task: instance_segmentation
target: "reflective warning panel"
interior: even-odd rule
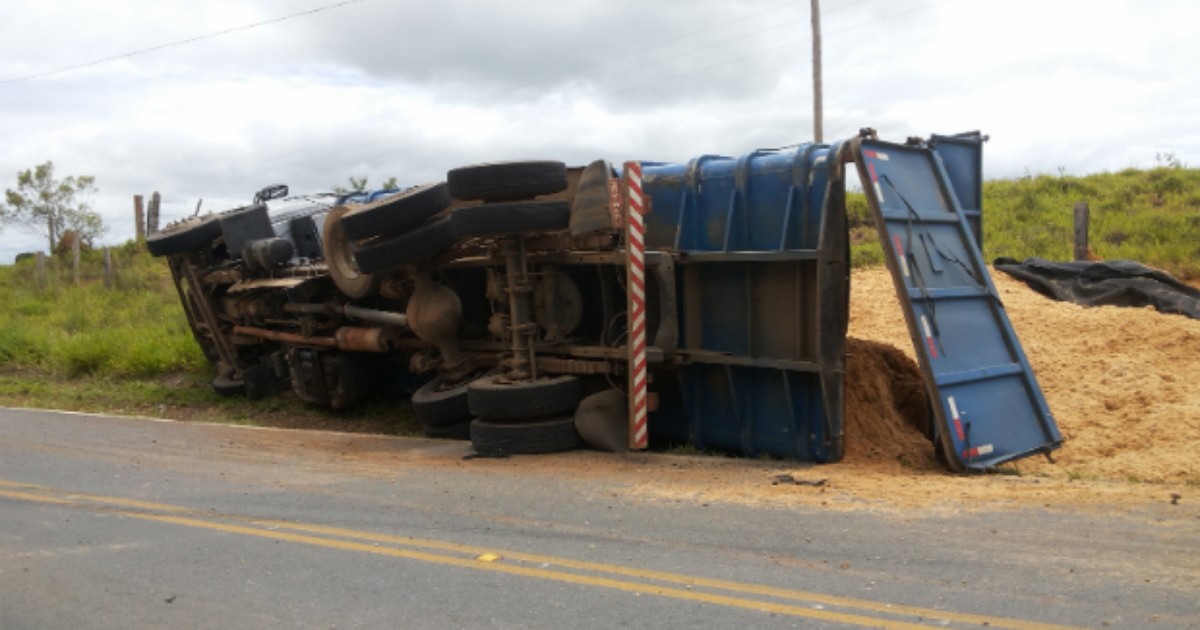
[[[955,470],[982,469],[1039,452],[1047,452],[1061,445],[1062,438],[982,258],[971,222],[975,209],[964,210],[956,189],[964,190],[963,182],[953,182],[936,150],[925,144],[897,145],[863,138],[854,149],[854,157],[873,214],[931,398],[940,450]]]

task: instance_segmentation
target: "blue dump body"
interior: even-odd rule
[[[933,137],[927,145],[897,145],[866,139],[854,144],[854,156],[884,247],[886,257],[917,353],[933,409],[939,453],[955,470],[982,469],[1038,452],[1049,452],[1063,441],[990,276],[978,245],[978,208],[980,136]]]
[[[817,462],[839,461],[843,453],[843,406],[844,350],[849,298],[848,251],[841,166],[831,164],[834,146],[807,144],[790,148],[755,151],[739,157],[701,156],[686,164],[643,163],[643,189],[649,202],[646,224],[646,250],[675,253],[678,332],[677,369],[658,371],[653,388],[660,393],[660,406],[649,422],[651,440],[657,444],[692,443],[698,448],[753,456],[764,454]]]
[[[933,135],[929,144],[930,149],[940,158],[960,206],[962,214],[966,219],[978,248],[982,251],[983,244],[982,221],[982,142],[986,139],[976,131],[952,136]]]

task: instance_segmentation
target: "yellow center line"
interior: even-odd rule
[[[457,552],[474,556],[487,553],[498,554],[506,559],[537,564],[548,564],[556,566],[650,580],[786,599],[812,602],[827,605],[897,615],[929,618],[974,624],[987,624],[992,627],[1031,630],[1070,629],[1065,626],[911,606],[746,583],[728,581],[646,569],[574,560],[566,558],[484,548],[443,541],[392,535],[310,524],[266,519],[248,519],[252,522],[272,527],[385,543]]]
[[[745,594],[800,601],[885,614],[1025,630],[1067,628],[1049,624],[908,606],[651,570],[573,560],[566,558],[497,550],[437,540],[422,539],[302,523],[243,517],[207,512],[204,519],[179,515],[185,513],[195,516],[202,511],[177,506],[116,497],[98,496],[0,480],[0,487],[35,490],[39,493],[0,490],[0,497],[60,505],[87,507],[85,501],[169,513],[159,514],[125,510],[108,510],[112,514],[145,520],[343,550],[376,554],[481,571],[486,571],[758,611],[882,628],[921,628],[929,626],[884,618],[688,590],[694,586]],[[473,557],[485,554],[497,554],[509,560],[682,585],[685,589],[640,582],[572,573],[546,568],[479,562]],[[472,555],[468,558],[421,551],[423,549]],[[316,534],[366,541],[358,542],[320,537],[309,534]],[[207,519],[239,520],[251,525],[241,525]],[[380,547],[379,543],[404,546],[410,548]],[[57,493],[61,498],[43,493]]]
[[[0,496],[2,496],[14,499],[35,502],[62,505],[78,505],[74,501],[59,499],[38,494],[34,494],[16,491],[6,490],[0,490]]]

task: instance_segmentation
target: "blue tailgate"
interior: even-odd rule
[[[982,469],[1039,452],[1047,452],[1061,445],[1062,438],[990,277],[971,226],[952,181],[937,151],[926,144],[898,145],[865,138],[854,146],[854,157],[876,223],[930,396],[941,453],[955,470]]]

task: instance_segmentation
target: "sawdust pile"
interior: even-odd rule
[[[1200,484],[1200,465],[1194,449],[1200,442],[1200,322],[1176,315],[1163,315],[1153,310],[1110,307],[1086,308],[1045,298],[1003,273],[992,275],[1065,440],[1053,463],[1034,456],[1013,465],[1020,473],[1051,477]],[[851,340],[847,368],[847,460],[897,460],[911,467],[925,468],[931,456],[931,448],[913,425],[919,424],[920,412],[913,412],[909,381],[916,375],[913,350],[888,272],[883,268],[854,271],[850,329]],[[893,347],[909,361],[901,362],[895,354],[866,341]]]
[[[928,419],[927,398],[920,373],[914,360],[894,347],[877,342],[851,338],[847,341],[847,356],[845,390],[846,463],[857,463],[872,461],[898,461],[917,467],[934,467],[936,463],[929,440],[924,437]]]

